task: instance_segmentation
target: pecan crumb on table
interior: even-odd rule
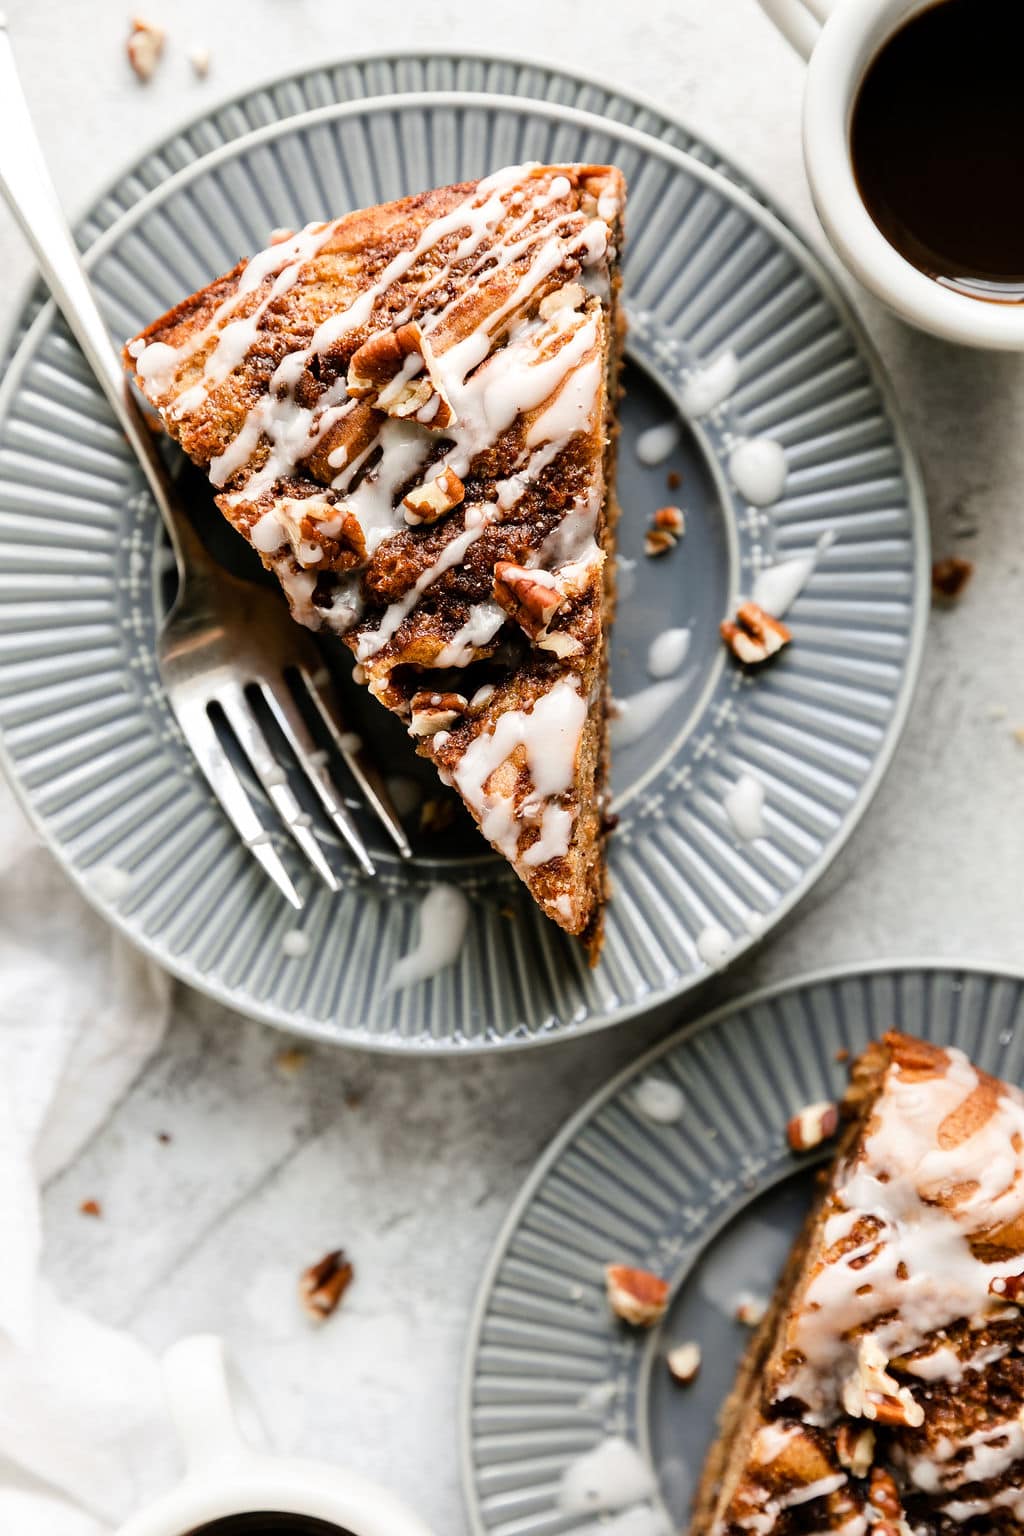
[[[960,596],[974,572],[974,563],[957,555],[936,561],[932,567],[932,584],[933,596],[941,600],[952,601]]]
[[[300,1278],[299,1289],[300,1300],[304,1308],[314,1321],[322,1322],[336,1310],[354,1276],[354,1267],[341,1248],[330,1252],[304,1272]]]

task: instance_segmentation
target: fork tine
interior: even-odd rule
[[[268,833],[252,804],[245,786],[223,748],[205,708],[201,706],[186,708],[171,696],[171,700],[178,723],[195,758],[210,788],[244,844],[292,906],[300,912],[306,905],[292,882],[282,861],[270,842]]]
[[[337,715],[330,678],[324,669],[312,674],[303,666],[299,666],[298,672],[334,743],[356,781],[366,801],[388,834],[403,858],[412,858],[412,850],[381,775],[365,755],[358,737],[345,730]]]
[[[279,762],[240,687],[225,687],[216,692],[216,701],[223,709],[230,726],[268,796],[292,837],[327,887],[333,892],[340,890],[341,884],[327,860],[298,800],[287,781],[285,770]]]
[[[329,817],[346,842],[367,875],[374,876],[376,870],[368,850],[349,812],[324,760],[324,755],[310,732],[286,680],[260,684],[262,695]]]

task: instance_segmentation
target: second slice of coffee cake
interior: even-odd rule
[[[720,1434],[699,1490],[691,1536],[808,1536],[831,1531],[850,1536],[944,1536],[952,1532],[1024,1533],[1024,1324],[1018,1302],[1024,1298],[1024,1095],[973,1067],[963,1054],[892,1032],[869,1048],[853,1067],[839,1151],[723,1413]]]

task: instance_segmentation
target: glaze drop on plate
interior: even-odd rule
[[[709,413],[724,402],[733,392],[738,382],[739,374],[738,360],[732,350],[728,350],[708,364],[696,370],[687,380],[682,391],[681,402],[683,410],[691,417],[700,417]]]
[[[626,557],[619,553],[616,558],[616,584],[618,597],[621,602],[633,597],[636,587],[636,574],[638,563],[636,559]]]
[[[752,601],[777,619],[784,616],[809,579],[821,557],[835,540],[835,531],[827,530],[818,541],[814,552],[808,555],[792,557],[767,567],[757,574],[752,593]]]
[[[733,448],[728,461],[729,474],[736,489],[745,500],[756,507],[768,506],[780,498],[785,487],[787,468],[784,450],[780,444],[768,438],[754,438],[741,441]]]
[[[412,950],[397,962],[385,989],[386,995],[434,976],[457,959],[464,941],[470,913],[469,903],[463,892],[452,885],[441,883],[430,888],[420,906],[417,940]]]
[[[673,628],[662,631],[652,639],[648,650],[647,669],[650,675],[656,679],[668,678],[682,666],[688,652],[691,638],[689,628]]]
[[[610,1436],[571,1462],[563,1471],[558,1493],[558,1505],[562,1510],[572,1513],[592,1513],[625,1509],[650,1497],[656,1490],[652,1471],[635,1446],[619,1436]]]
[[[763,784],[751,774],[743,774],[725,794],[723,804],[732,825],[738,836],[744,840],[751,841],[764,836],[766,832],[763,810],[765,799],[765,790]]]
[[[660,1124],[673,1124],[682,1117],[686,1107],[686,1100],[681,1090],[674,1084],[663,1078],[650,1075],[641,1079],[634,1089],[633,1100],[636,1107],[647,1119]]]
[[[586,1389],[579,1401],[581,1407],[598,1411],[603,1411],[616,1397],[618,1390],[616,1382],[605,1380],[595,1383]]]
[[[699,957],[708,965],[718,965],[724,960],[732,946],[732,939],[727,930],[718,923],[712,922],[705,926],[696,938],[696,946]]]
[[[635,443],[635,454],[641,464],[652,467],[663,463],[671,454],[679,443],[681,435],[681,426],[677,420],[671,420],[647,429],[640,434]]]
[[[127,891],[131,883],[131,877],[126,871],[112,864],[103,864],[90,871],[91,883],[94,891],[101,899],[114,903],[120,901]]]
[[[615,701],[619,712],[611,723],[610,733],[613,746],[620,747],[627,746],[641,739],[669,710],[682,695],[684,683],[677,679],[668,679],[654,684],[625,699]]]

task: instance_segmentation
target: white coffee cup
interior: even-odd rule
[[[1011,350],[1024,349],[1024,305],[988,302],[945,287],[916,268],[891,245],[867,211],[857,185],[850,152],[850,118],[865,70],[886,40],[910,18],[930,6],[935,0],[759,0],[764,10],[808,63],[803,122],[803,149],[812,195],[824,229],[841,260],[860,281],[902,317],[921,328],[952,341],[975,346]]]
[[[227,1382],[222,1340],[206,1335],[185,1339],[170,1349],[163,1361],[165,1392],[185,1456],[185,1476],[179,1485],[126,1523],[117,1536],[185,1536],[203,1525],[235,1514],[270,1512],[312,1517],[339,1527],[339,1536],[432,1536],[424,1522],[391,1493],[347,1471],[325,1464],[264,1454],[250,1446],[239,1433]]]

